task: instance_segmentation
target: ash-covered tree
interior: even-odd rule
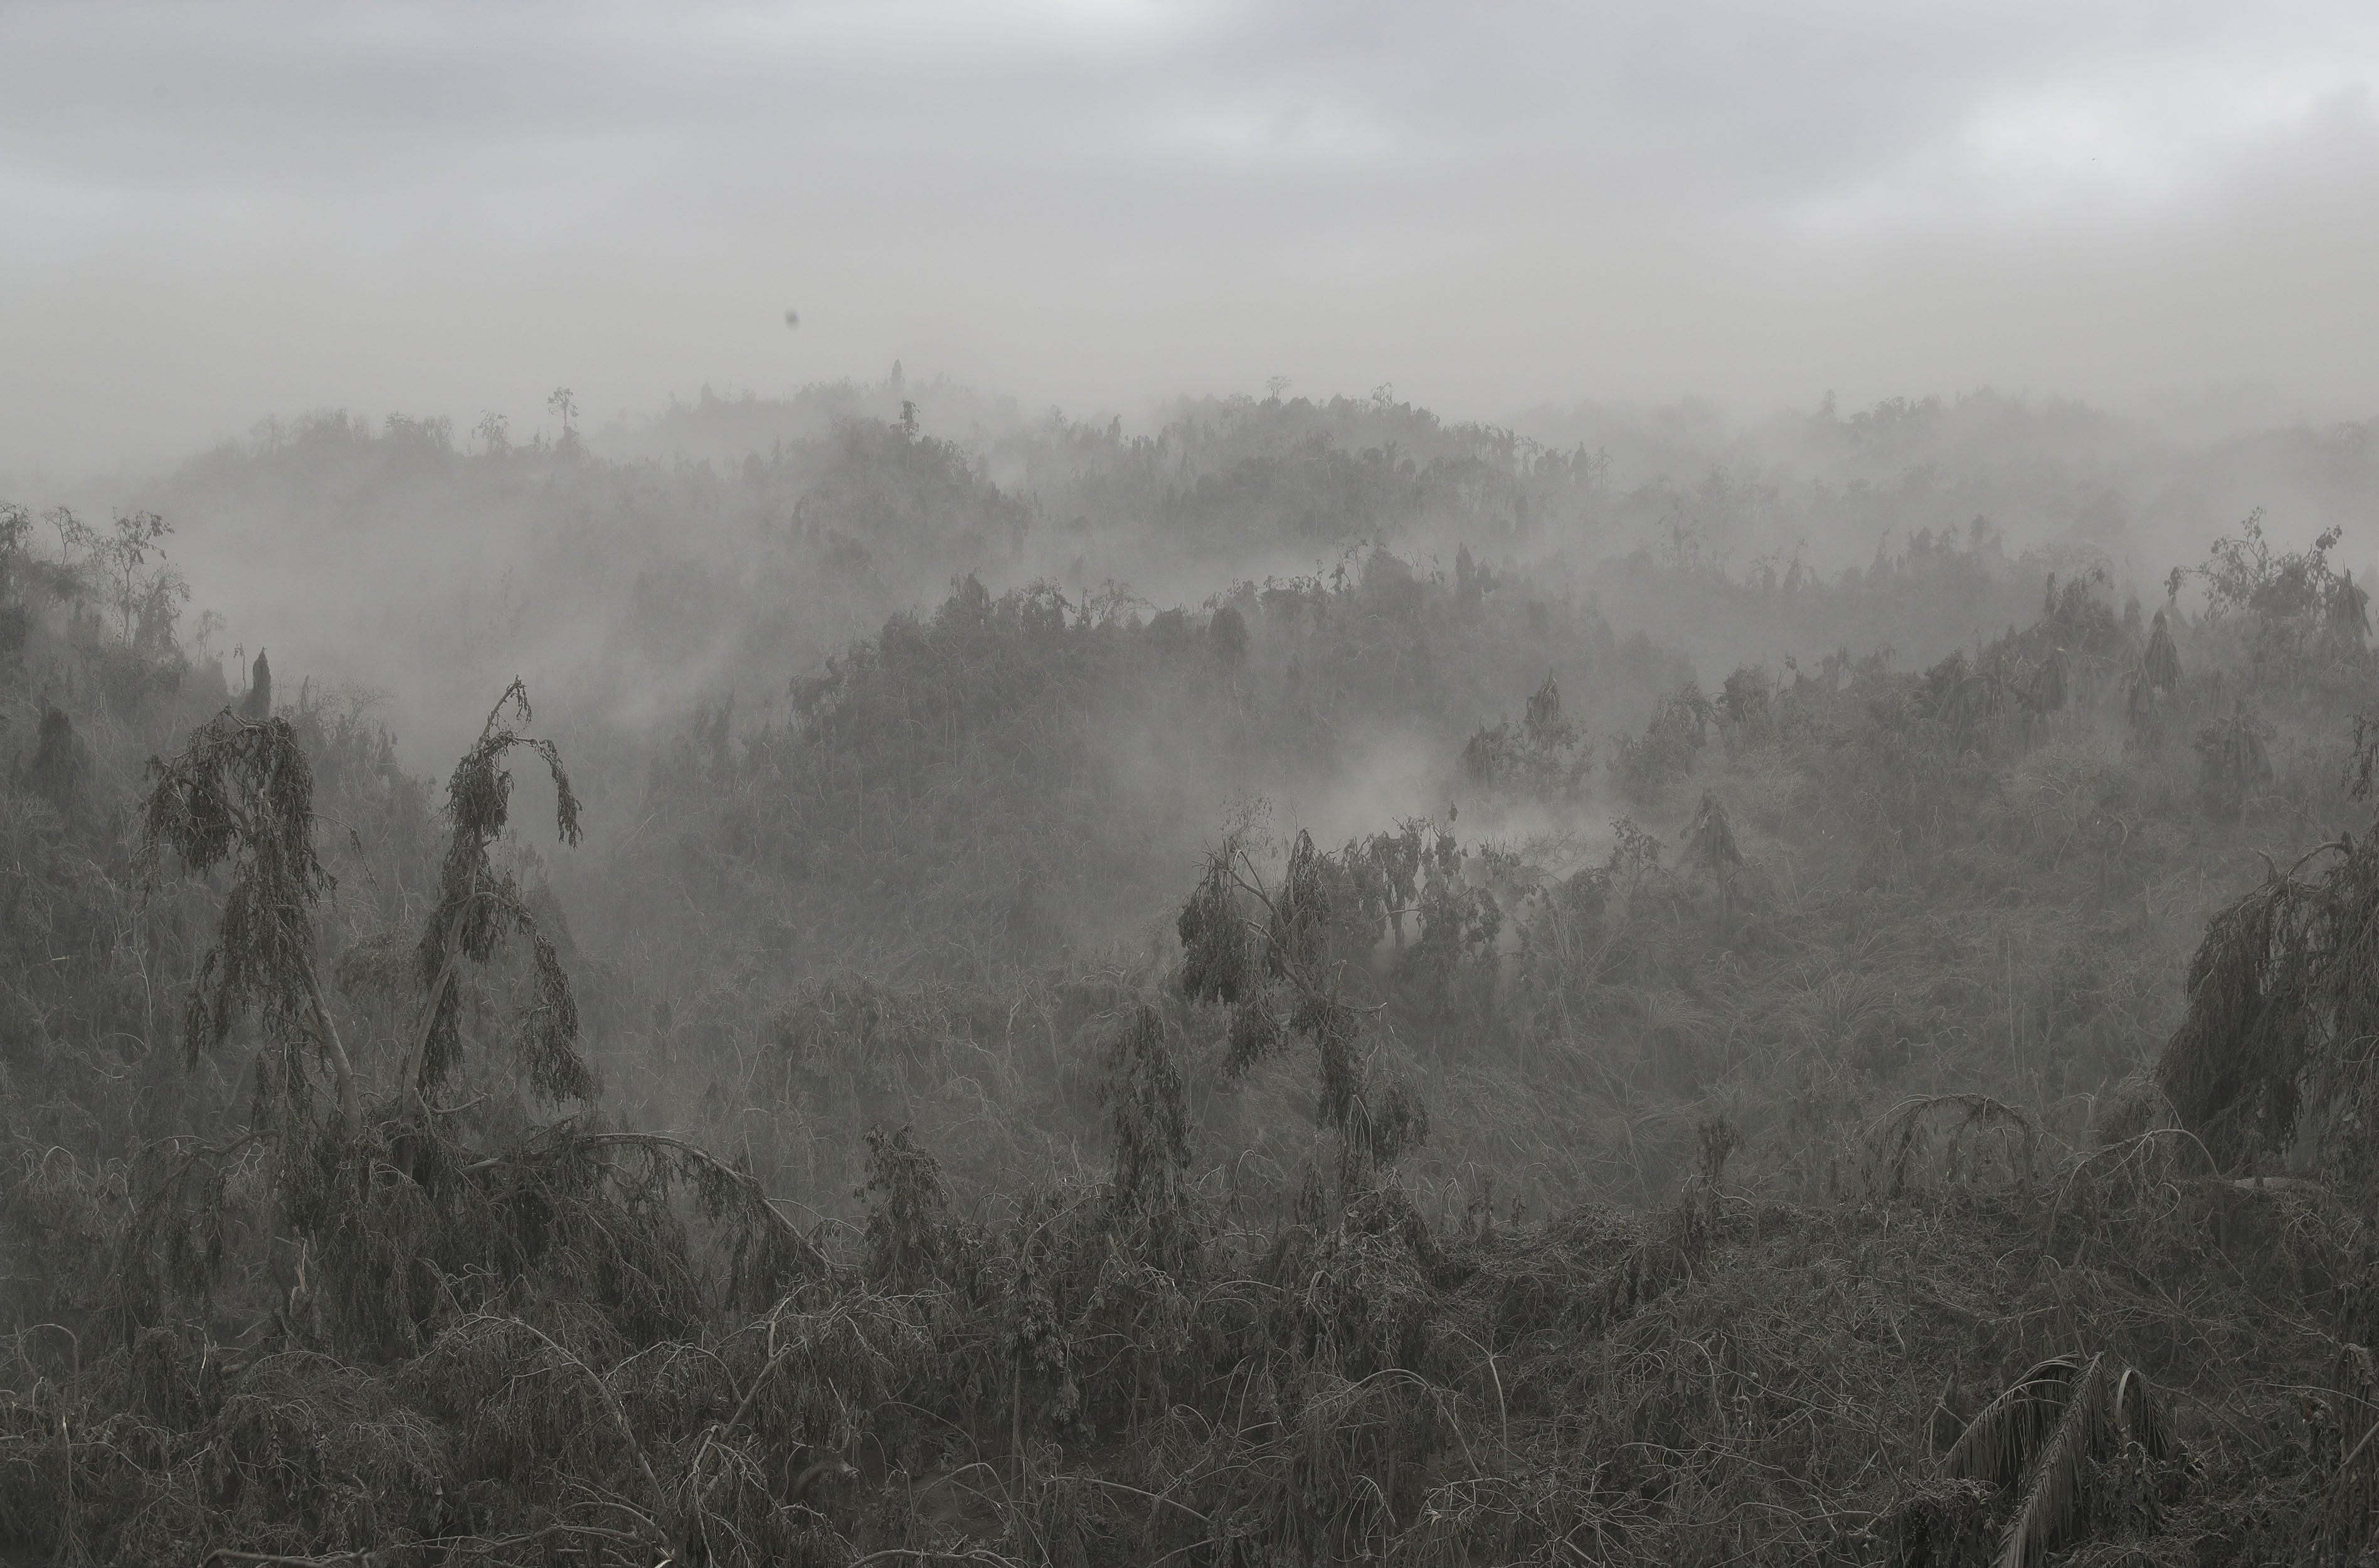
[[[2236,633],[2243,645],[2251,679],[2276,686],[2296,683],[2327,667],[2360,673],[2367,657],[2368,594],[2331,565],[2327,555],[2342,536],[2337,526],[2323,531],[2304,551],[2276,549],[2264,533],[2263,509],[2257,508],[2232,535],[2214,540],[2207,561],[2189,573],[2201,582],[2207,597],[2206,621],[2213,629]],[[2183,574],[2177,570],[2173,587]]]
[[[2361,653],[2370,634],[2369,593],[2355,584],[2350,570],[2341,573],[2324,613],[2324,630],[2326,636],[2341,652]]]
[[[1611,771],[1624,795],[1633,802],[1648,807],[1659,804],[1669,790],[1687,778],[1698,754],[1707,742],[1709,726],[1716,711],[1695,681],[1689,681],[1659,699],[1641,736],[1621,737],[1614,744]]]
[[[582,838],[579,805],[555,744],[520,730],[533,718],[525,685],[516,678],[489,715],[479,738],[459,761],[449,782],[447,810],[451,829],[435,900],[414,950],[417,974],[426,992],[418,1034],[403,1076],[424,1097],[454,1077],[463,1059],[461,966],[488,966],[508,938],[517,938],[527,946],[532,995],[514,1016],[513,1034],[515,1056],[531,1088],[549,1102],[588,1099],[596,1091],[595,1076],[576,1048],[580,1022],[574,997],[553,941],[540,929],[514,873],[493,862],[489,851],[510,827],[513,777],[506,763],[513,752],[525,749],[545,764],[555,790],[557,838],[574,848]]]
[[[2203,727],[2194,742],[2200,761],[2199,799],[2204,809],[2218,821],[2237,820],[2252,792],[2274,778],[2267,745],[2276,732],[2273,725],[2250,710],[2244,697],[2236,700],[2233,714]]]
[[[1740,666],[1727,676],[1714,706],[1731,737],[1756,742],[1773,738],[1775,728],[1775,692],[1764,668]]]
[[[235,1022],[252,1014],[264,1031],[264,1052],[258,1064],[259,1105],[278,1119],[305,1102],[310,1068],[329,1070],[341,1119],[351,1129],[361,1123],[357,1076],[325,1000],[317,964],[316,906],[334,882],[315,853],[314,775],[287,719],[245,719],[226,710],[194,732],[187,748],[171,759],[152,759],[143,818],[143,860],[153,888],[170,854],[192,875],[223,873],[225,894],[213,940],[204,951],[186,1011],[184,1037],[190,1063],[224,1043]]]
[[[1215,661],[1226,669],[1237,669],[1246,662],[1250,640],[1250,633],[1244,619],[1235,608],[1225,606],[1214,611],[1208,625],[1208,641]]]
[[[1561,692],[1550,672],[1528,703],[1521,722],[1516,727],[1506,718],[1477,730],[1467,743],[1461,760],[1469,780],[1486,790],[1546,800],[1577,798],[1591,760],[1580,724],[1564,715]]]
[[[1137,1254],[1177,1275],[1199,1254],[1199,1238],[1190,1218],[1188,1182],[1190,1124],[1185,1091],[1162,1015],[1154,1006],[1138,1007],[1107,1045],[1104,1091],[1115,1149],[1108,1195],[1109,1212]]]
[[[2160,609],[2154,616],[2144,651],[2125,682],[2125,712],[2128,745],[2152,754],[2161,747],[2166,729],[2166,707],[2182,684],[2183,669],[2166,610]]]
[[[2156,1080],[2182,1126],[2194,1133],[2219,1165],[2247,1174],[2302,1168],[2365,1194],[2379,1188],[2379,1080],[2369,1046],[2379,1035],[2379,824],[2319,845],[2214,916],[2186,973],[2188,1008],[2158,1060]],[[2357,800],[2370,800],[2379,769],[2379,722],[2358,719],[2349,789]]]
[[[525,748],[546,765],[555,785],[558,836],[577,842],[580,809],[554,745],[522,730],[531,717],[525,689],[513,681],[449,781],[449,831],[434,901],[421,929],[357,945],[340,964],[344,990],[418,1002],[383,1098],[366,1098],[367,1067],[344,1042],[320,971],[316,908],[332,884],[317,855],[312,769],[288,719],[217,715],[176,758],[157,763],[145,818],[152,879],[171,854],[191,871],[224,876],[223,913],[192,994],[185,1031],[193,1060],[250,1015],[261,1025],[257,1116],[229,1142],[190,1153],[181,1173],[143,1199],[127,1231],[125,1277],[137,1283],[170,1273],[174,1290],[150,1289],[143,1311],[163,1312],[168,1294],[195,1297],[224,1265],[222,1248],[188,1240],[223,1233],[224,1184],[203,1172],[261,1139],[276,1151],[265,1207],[315,1261],[297,1269],[289,1297],[293,1336],[368,1353],[412,1353],[435,1315],[478,1292],[492,1305],[520,1279],[589,1302],[633,1333],[689,1332],[703,1295],[670,1193],[686,1188],[720,1229],[730,1255],[728,1295],[755,1299],[816,1260],[815,1248],[776,1212],[749,1176],[684,1141],[573,1117],[537,1126],[521,1100],[587,1101],[596,1078],[578,1048],[578,1007],[557,950],[515,878],[489,852],[511,826],[513,753]],[[461,993],[470,972],[490,974],[522,997],[509,1014],[510,1073],[467,1024]],[[453,1108],[433,1102],[471,1063],[486,1063],[477,1093]],[[315,1114],[315,1079],[327,1073],[337,1093],[334,1116]],[[501,963],[508,943],[526,948],[517,976]],[[211,1260],[203,1271],[171,1263],[198,1251]]]
[[[251,669],[248,687],[241,699],[237,711],[240,718],[254,720],[271,719],[273,712],[273,699],[272,675],[265,648],[260,647]]]
[[[1427,1111],[1407,1082],[1382,1058],[1392,1035],[1384,1004],[1359,1006],[1346,995],[1348,960],[1332,933],[1349,903],[1361,904],[1369,877],[1350,876],[1345,859],[1318,852],[1310,834],[1299,832],[1275,881],[1266,877],[1246,832],[1234,832],[1209,854],[1205,874],[1176,921],[1184,951],[1181,989],[1193,1001],[1219,1004],[1229,1011],[1226,1072],[1238,1077],[1298,1040],[1314,1047],[1317,1071],[1316,1125],[1338,1131],[1340,1186],[1350,1188],[1370,1170],[1391,1164],[1428,1137]],[[1377,930],[1359,909],[1359,925]]]
[[[91,810],[87,784],[92,767],[89,745],[76,733],[70,714],[44,700],[41,705],[35,748],[19,771],[19,781],[30,793],[50,803],[63,821],[72,824],[88,816]]]
[[[359,1078],[326,999],[317,955],[316,906],[334,883],[317,855],[313,770],[287,718],[243,717],[227,709],[196,731],[183,753],[151,764],[151,787],[144,809],[144,854],[153,887],[170,854],[191,874],[226,874],[222,914],[188,1002],[184,1039],[191,1060],[224,1041],[237,1019],[253,1014],[264,1028],[264,1066],[275,1104],[291,1105],[303,1099],[308,1067],[329,1070],[342,1118],[352,1132],[363,1121]],[[565,844],[579,841],[578,807],[556,748],[513,727],[530,717],[525,690],[516,679],[501,699],[449,783],[448,813],[452,826],[435,903],[415,950],[425,995],[416,1047],[398,1081],[420,1092],[437,1088],[456,1071],[462,1053],[458,982],[461,964],[489,965],[507,935],[528,943],[534,995],[516,1019],[515,1042],[530,1084],[550,1099],[587,1097],[594,1078],[576,1050],[577,1008],[553,945],[538,928],[513,874],[492,864],[488,850],[509,826],[513,776],[502,764],[514,748],[526,747],[547,763],[557,791],[557,832]]]
[[[1730,922],[1735,882],[1744,861],[1727,813],[1713,792],[1705,791],[1699,807],[1685,835],[1685,847],[1690,862],[1709,871],[1719,897],[1719,929],[1722,937]]]
[[[2182,666],[2165,609],[2159,609],[2154,616],[2150,635],[2142,663],[2141,672],[2151,690],[2168,694],[2180,688],[2183,676]]]

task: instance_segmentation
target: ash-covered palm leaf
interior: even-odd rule
[[[2110,1429],[2104,1356],[2093,1356],[2067,1383],[2063,1410],[2031,1463],[2029,1479],[1999,1554],[2000,1568],[2037,1568],[2050,1548],[2078,1533],[2085,1518],[2090,1461],[2105,1447]]]
[[[2177,1449],[2152,1383],[2137,1368],[2126,1368],[2114,1381],[2111,1400],[2111,1423],[2116,1433],[2124,1441],[2137,1444],[2151,1459],[2161,1460],[2170,1457]]]
[[[1952,1478],[1979,1479],[2002,1488],[2014,1486],[2060,1417],[2070,1386],[2082,1370],[2082,1363],[2071,1357],[2059,1357],[2035,1366],[1977,1414],[1956,1441],[1944,1463],[1945,1473]]]
[[[2092,1486],[2098,1463],[2128,1443],[2138,1445],[2152,1462],[2169,1458],[2176,1450],[2151,1384],[2136,1369],[2118,1369],[2102,1354],[2055,1357],[2038,1364],[1981,1411],[1960,1436],[1943,1465],[1947,1478],[1977,1480],[2016,1495],[2017,1504],[1996,1554],[1997,1568],[2038,1568],[2050,1550],[2088,1528],[2093,1507]]]

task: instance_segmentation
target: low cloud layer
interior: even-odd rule
[[[15,239],[0,258],[0,474],[68,476],[100,464],[159,458],[317,404],[538,421],[545,390],[568,383],[596,420],[708,384],[767,390],[908,362],[1087,413],[1186,388],[1253,391],[1277,372],[1315,392],[1388,382],[1448,412],[1499,418],[1542,402],[1709,395],[1748,407],[1993,385],[2153,408],[2253,386],[2313,416],[2367,416],[2379,403],[2379,315],[2366,278],[2379,232],[2379,14],[2347,5],[1552,6],[1189,6],[1066,0],[1023,5],[115,5],[84,1],[0,8],[0,199]]]

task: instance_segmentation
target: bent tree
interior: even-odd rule
[[[1295,1040],[1309,1042],[1316,1051],[1316,1124],[1339,1132],[1341,1188],[1352,1191],[1365,1173],[1392,1164],[1428,1137],[1427,1109],[1402,1077],[1385,1069],[1380,1052],[1388,1029],[1384,1005],[1359,1007],[1346,998],[1344,983],[1349,959],[1334,951],[1333,926],[1344,914],[1331,884],[1353,882],[1344,865],[1317,850],[1309,833],[1299,832],[1276,884],[1267,880],[1244,836],[1234,832],[1209,854],[1203,876],[1182,908],[1176,924],[1185,952],[1179,987],[1191,1001],[1218,1003],[1230,1011],[1226,1072],[1238,1078]]]
[[[2370,1131],[2379,1124],[2379,1081],[2369,1043],[2379,1037],[2379,824],[2315,847],[2215,916],[2187,971],[2188,1008],[2156,1064],[2156,1081],[2180,1123],[2199,1138],[2218,1165],[2247,1174],[2298,1167],[2361,1194],[2379,1184],[2379,1161]],[[2366,720],[2357,726],[2351,794],[2370,800],[2379,765],[2379,727]]]
[[[489,851],[509,826],[513,775],[504,764],[513,750],[525,748],[545,763],[555,789],[557,836],[568,847],[581,842],[580,808],[554,742],[521,731],[533,717],[525,685],[517,677],[490,711],[478,739],[459,761],[449,783],[447,812],[453,827],[441,869],[438,899],[426,922],[416,950],[416,964],[428,993],[412,1056],[401,1077],[417,1095],[426,1095],[457,1073],[463,1055],[460,965],[489,965],[507,935],[529,943],[533,996],[516,1017],[513,1040],[518,1060],[532,1088],[549,1102],[593,1097],[595,1077],[576,1050],[579,1014],[554,944],[538,927],[513,874],[492,863]]]
[[[315,852],[314,784],[310,766],[287,719],[247,718],[227,709],[195,731],[183,753],[150,764],[152,785],[144,808],[144,858],[153,889],[169,850],[192,875],[227,872],[223,911],[188,1003],[184,1037],[190,1060],[223,1043],[239,1019],[254,1014],[264,1036],[260,1084],[284,1113],[308,1098],[308,1065],[329,1070],[342,1120],[351,1132],[361,1127],[362,1093],[357,1071],[324,998],[317,959],[316,906],[335,882]],[[425,996],[411,1056],[399,1069],[400,1092],[428,1092],[454,1075],[462,1060],[460,965],[490,965],[506,936],[520,936],[530,947],[531,997],[514,1019],[513,1044],[528,1084],[549,1101],[591,1097],[595,1076],[577,1052],[578,1009],[554,945],[538,927],[514,874],[493,864],[489,850],[509,826],[513,776],[504,763],[513,750],[525,747],[545,762],[555,785],[558,837],[572,847],[580,841],[579,806],[554,743],[516,729],[532,718],[525,685],[513,680],[450,779],[448,811],[452,829],[441,868],[439,896],[415,949]]]
[[[369,1063],[351,1055],[324,997],[316,915],[333,880],[316,855],[314,773],[288,721],[219,713],[174,758],[155,762],[143,826],[151,887],[172,855],[191,874],[221,878],[223,911],[191,998],[185,1033],[192,1057],[221,1044],[248,1018],[260,1027],[259,1116],[221,1144],[158,1145],[163,1180],[133,1179],[112,1271],[122,1342],[135,1346],[152,1327],[209,1321],[211,1301],[227,1282],[259,1309],[275,1345],[314,1353],[308,1365],[405,1360],[420,1369],[422,1398],[464,1408],[507,1402],[620,1456],[616,1483],[571,1500],[552,1532],[632,1544],[637,1561],[719,1562],[716,1534],[737,1507],[724,1440],[753,1405],[748,1393],[688,1457],[652,1444],[636,1428],[591,1353],[621,1343],[691,1342],[735,1307],[762,1310],[828,1267],[814,1241],[774,1208],[749,1172],[670,1136],[608,1126],[588,1108],[539,1122],[521,1101],[590,1102],[598,1092],[567,972],[517,878],[494,851],[512,822],[514,754],[525,748],[551,775],[562,841],[578,842],[580,808],[555,745],[530,733],[526,691],[513,681],[452,774],[435,899],[421,926],[390,931],[342,957],[341,980],[387,991],[404,1020]],[[519,998],[507,1021],[469,1000],[474,968]],[[519,1540],[492,1538],[480,1519],[444,1541],[473,1561]],[[456,1106],[435,1104],[432,1092],[468,1074],[475,1092]],[[231,1169],[261,1147],[264,1181],[233,1183]],[[327,1074],[338,1108],[322,1115],[313,1091]],[[684,1222],[697,1212],[709,1226],[708,1247],[696,1246]],[[518,970],[496,968],[507,945],[522,955]],[[794,1351],[775,1349],[771,1316],[769,1371]],[[739,1439],[739,1476],[757,1473]],[[265,1223],[240,1223],[253,1202]]]
[[[265,1035],[258,1088],[284,1115],[307,1098],[308,1061],[327,1067],[334,1084],[340,1118],[351,1128],[361,1120],[357,1076],[324,1000],[315,960],[314,907],[334,881],[314,853],[313,772],[286,718],[248,719],[226,710],[193,733],[188,747],[170,760],[152,759],[144,814],[143,860],[152,888],[169,850],[193,875],[225,870],[228,886],[214,938],[203,955],[186,1014],[185,1043],[190,1063],[223,1042],[239,1018],[255,1012]]]

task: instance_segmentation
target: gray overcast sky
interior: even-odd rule
[[[1316,392],[1395,387],[1444,411],[1495,418],[1543,400],[1708,395],[1744,409],[1994,385],[2135,405],[2259,384],[2323,416],[2379,413],[2379,5],[1849,1],[1801,4],[1168,4],[1152,0],[877,0],[871,4],[0,3],[0,474],[168,455],[316,405],[540,421],[543,392],[568,382],[595,419],[711,385],[765,391],[905,363],[1083,413],[1179,391],[1254,391],[1274,371]]]

